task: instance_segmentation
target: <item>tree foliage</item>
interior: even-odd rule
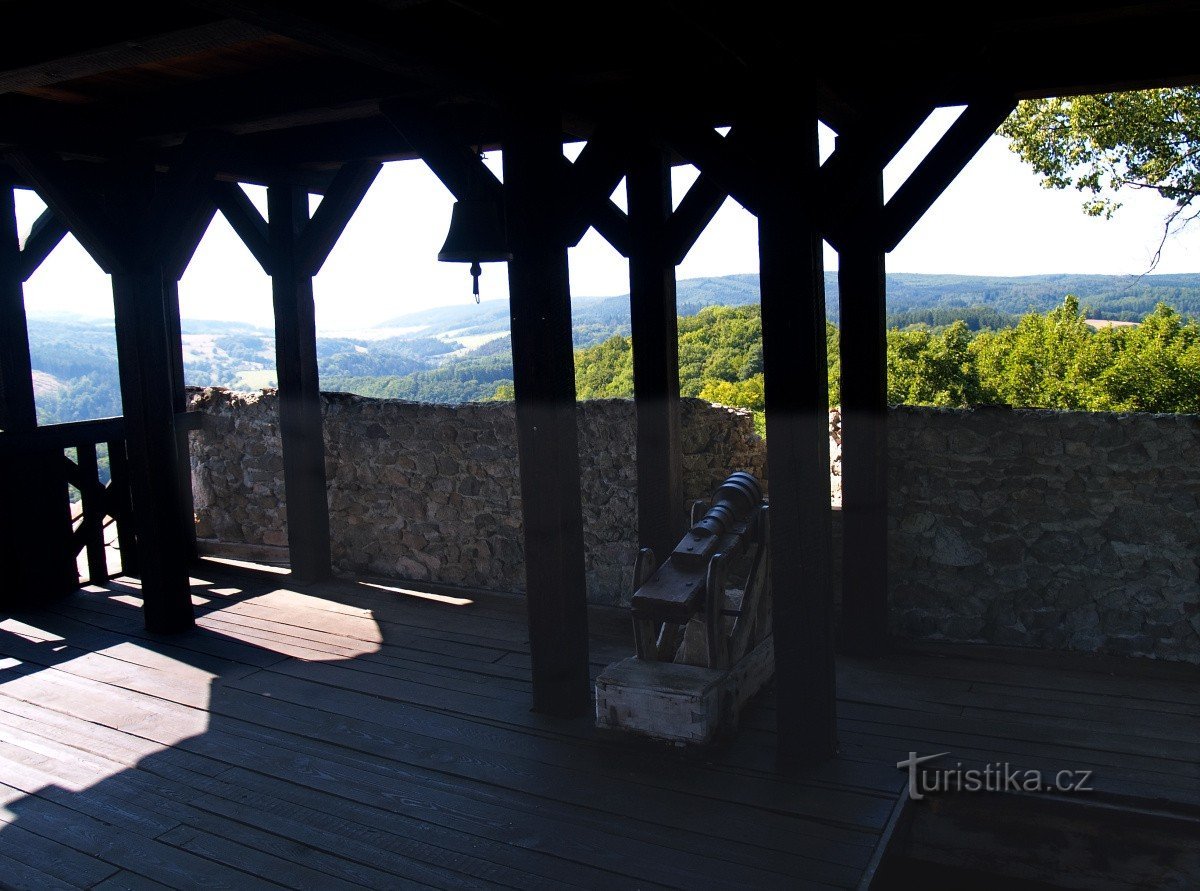
[[[1125,189],[1150,189],[1176,204],[1167,221],[1167,231],[1200,195],[1200,86],[1022,101],[999,131],[1009,139],[1012,150],[1044,177],[1043,184],[1049,188],[1075,188],[1087,195],[1083,210],[1090,215],[1110,218],[1121,204],[1112,193]]]

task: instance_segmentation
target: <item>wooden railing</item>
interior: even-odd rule
[[[59,515],[69,519],[67,523],[39,530],[37,534],[55,538],[62,536],[61,546],[47,549],[74,562],[85,552],[88,581],[101,585],[110,578],[105,531],[110,522],[116,523],[116,542],[122,574],[137,574],[137,546],[132,527],[132,508],[128,479],[128,466],[123,419],[119,417],[44,426],[30,431],[0,433],[0,454],[9,466],[36,466],[47,477],[38,491],[46,496],[66,500],[66,510]],[[101,481],[98,445],[107,446],[111,479],[107,484]],[[73,486],[80,494],[79,505],[71,506],[68,486]],[[74,461],[67,453],[74,450]]]

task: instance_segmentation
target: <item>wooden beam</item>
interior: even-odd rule
[[[538,711],[563,715],[584,714],[590,707],[586,595],[570,299],[561,144],[561,122],[557,115],[531,105],[512,110],[504,146],[504,175],[512,259],[509,274],[515,401],[525,546],[527,602],[533,677],[533,707]]]
[[[461,200],[469,194],[490,194],[499,200],[503,186],[481,160],[478,153],[447,119],[431,110],[416,104],[393,101],[380,104],[380,112],[394,126],[456,199]],[[560,166],[565,159],[553,162]]]
[[[845,129],[838,135],[834,150],[821,166],[822,227],[826,240],[837,248],[847,227],[858,225],[860,221],[852,219],[852,209],[872,200],[874,179],[870,171],[884,169],[926,120],[933,109],[929,103],[913,103],[889,98],[889,100],[863,110],[868,121]]]
[[[757,213],[759,198],[757,182],[751,177],[744,156],[740,151],[741,141],[734,128],[727,137],[723,137],[713,128],[697,120],[676,119],[667,122],[665,133],[666,141],[685,159],[706,174],[728,194],[753,213]]]
[[[20,274],[22,282],[27,282],[54,249],[68,233],[68,228],[54,212],[48,208],[35,220],[21,253],[20,262]]]
[[[664,236],[665,249],[676,265],[682,263],[700,236],[728,198],[728,193],[712,176],[702,173],[687,191],[669,218]]]
[[[142,584],[144,619],[148,630],[165,633],[185,630],[194,624],[179,501],[178,479],[179,459],[171,384],[171,366],[165,305],[167,282],[159,266],[113,275],[115,322],[129,465],[129,477],[140,560],[138,569]]]
[[[70,230],[104,272],[111,275],[123,270],[129,258],[123,254],[123,246],[115,236],[120,229],[77,170],[49,152],[33,149],[19,149],[9,153],[7,159],[9,164],[18,171]]]
[[[878,236],[883,209],[883,171],[877,156],[873,166],[860,168],[860,178],[871,185],[857,200],[847,199],[846,226],[839,247],[840,334],[843,524],[842,596],[840,642],[844,651],[865,656],[879,656],[886,644],[888,620],[887,507],[887,363],[885,254]],[[872,149],[847,144],[847,148],[863,159],[872,157]]]
[[[189,427],[180,420],[186,419],[187,399],[179,297],[179,280],[187,262],[174,269],[164,267],[164,308],[166,319],[166,332],[170,365],[171,402],[175,418],[177,465],[176,477],[179,520],[182,531],[182,547],[185,559],[191,563],[199,557],[196,544],[195,513],[190,455]]]
[[[0,72],[0,93],[21,92],[62,82],[198,53],[207,52],[258,40],[270,35],[266,30],[237,21],[223,20],[170,32],[93,48],[18,68]]]
[[[363,65],[442,89],[450,89],[461,95],[497,102],[504,90],[497,87],[498,73],[482,60],[473,64],[470,59],[479,58],[488,38],[495,39],[495,30],[460,35],[461,51],[453,64],[435,50],[444,43],[444,36],[418,24],[398,20],[393,11],[367,0],[342,0],[337,4],[308,0],[188,0],[191,4],[256,25],[292,39],[318,47]]]
[[[882,244],[887,252],[893,250],[979,150],[1016,106],[1012,98],[978,100],[970,104],[886,204],[882,222]]]
[[[178,282],[183,276],[217,212],[216,206],[209,195],[207,200],[202,203],[197,202],[194,207],[194,213],[189,219],[182,221],[172,244],[167,245],[164,251],[163,263],[168,279]]]
[[[575,246],[603,212],[602,226],[615,235],[617,241],[628,247],[626,215],[609,199],[626,173],[624,136],[611,125],[602,125],[593,134],[573,164],[569,164],[569,179],[575,196],[566,239],[568,245]],[[624,256],[628,253],[617,248]]]
[[[26,279],[23,253],[20,249],[13,189],[8,184],[0,184],[0,429],[6,431],[34,429],[37,424],[27,323],[22,284]]]
[[[322,415],[317,364],[315,310],[311,278],[300,254],[300,237],[309,221],[307,192],[292,186],[281,185],[268,188],[270,255],[275,325],[280,431],[283,453],[289,548],[292,573],[298,581],[308,583],[331,577],[330,541]]]
[[[269,229],[267,223],[241,187],[237,183],[218,182],[213,184],[211,193],[215,205],[268,275],[272,273],[273,256],[270,244]]]
[[[155,193],[146,212],[150,225],[140,249],[157,261],[165,261],[170,255],[171,267],[178,267],[180,276],[198,241],[212,216],[210,187],[222,157],[228,150],[231,138],[226,134],[202,132],[189,134],[173,159],[172,167],[166,175],[157,178]]]
[[[816,215],[818,200],[818,147],[816,106],[811,96],[795,95],[787,117],[765,107],[754,117],[751,160],[761,200],[759,215],[760,278],[770,496],[771,579],[774,593],[774,639],[776,670],[778,744],[781,767],[790,768],[831,757],[836,751],[836,707],[833,651],[826,333],[822,248]]]
[[[624,257],[628,257],[633,249],[631,229],[627,215],[612,201],[607,200],[592,209],[589,226],[593,228],[609,243],[611,247]]]
[[[670,161],[662,150],[647,145],[631,150],[627,183],[633,247],[629,259],[634,392],[637,427],[637,489],[639,545],[652,548],[659,562],[667,558],[683,533],[685,521],[682,481],[682,452],[679,401],[678,318],[674,259],[664,245],[665,228],[672,212]]]
[[[345,164],[334,179],[312,218],[306,225],[297,246],[298,260],[302,269],[310,276],[316,276],[383,166],[374,162],[359,161]]]
[[[0,183],[0,430],[6,447],[0,454],[0,467],[6,481],[0,492],[0,608],[25,609],[44,603],[79,586],[74,553],[71,544],[71,521],[66,479],[62,471],[63,450],[52,445],[38,444],[29,450],[12,449],[10,445],[36,437],[36,407],[23,290],[23,262],[19,247],[15,200],[11,186]]]

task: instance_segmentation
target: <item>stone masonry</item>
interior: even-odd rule
[[[892,632],[909,638],[1047,647],[1200,661],[1200,417],[982,409],[970,411],[899,407],[890,415],[889,561]],[[524,586],[522,535],[513,407],[510,402],[444,406],[325,393],[324,402],[333,558],[337,571],[510,590]],[[276,395],[271,390],[250,395],[211,388],[192,392],[191,408],[207,414],[203,429],[190,434],[199,536],[233,544],[287,546]],[[636,478],[633,405],[627,399],[581,402],[579,420],[588,595],[594,603],[627,602],[636,547]],[[683,400],[684,483],[688,499],[704,496],[736,468],[765,477],[765,449],[746,411]],[[840,502],[840,422],[831,412],[832,486],[835,506]],[[840,512],[835,510],[835,547],[840,553]]]
[[[333,562],[336,571],[517,591],[524,588],[524,560],[514,411],[511,403],[478,403],[450,406],[372,399],[341,393],[325,393],[323,403]],[[206,413],[204,428],[191,434],[193,484],[200,537],[227,543],[281,546],[287,545],[286,512],[275,392],[244,393],[208,388],[191,392],[189,408]],[[614,603],[629,598],[637,546],[635,426],[631,400],[584,401],[578,410],[588,594],[593,602]],[[682,403],[684,491],[689,500],[709,494],[731,471],[745,469],[765,480],[765,445],[754,433],[751,413],[685,398]]]
[[[1123,414],[996,409],[951,410],[895,407],[890,415],[889,559],[892,630],[908,637],[1011,644],[1200,661],[1200,416]]]

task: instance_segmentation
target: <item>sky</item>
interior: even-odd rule
[[[1151,193],[1121,195],[1124,205],[1111,222],[1083,215],[1081,193],[1042,189],[1038,176],[1009,151],[1006,141],[994,136],[888,258],[887,271],[1015,276],[1048,273],[1090,273],[1137,276],[1147,271],[1171,204]],[[421,161],[387,163],[314,282],[319,333],[351,332],[429,307],[472,302],[467,266],[435,261],[448,227],[453,198]],[[180,285],[181,313],[185,319],[215,319],[271,326],[270,281],[220,215],[216,216]],[[112,316],[110,282],[70,235],[26,285],[26,306],[30,316],[62,312],[93,316]],[[757,272],[757,230],[753,216],[729,199],[678,269],[679,279]],[[605,296],[628,293],[628,263],[591,230],[570,253],[572,295]],[[888,197],[957,115],[959,109],[940,109],[885,170],[885,193]],[[1167,242],[1157,273],[1200,272],[1200,236],[1187,229]],[[483,300],[507,298],[506,265],[486,264],[481,282]],[[33,193],[18,192],[18,217],[24,235],[43,206]],[[697,173],[691,167],[674,170],[673,187],[677,202]],[[265,213],[265,190],[247,186],[251,198]],[[832,149],[832,133],[822,129],[822,156]],[[500,175],[500,152],[488,155],[487,164]],[[836,253],[826,248],[826,269],[837,269]],[[613,197],[623,206],[623,182]],[[571,158],[580,147],[567,146]]]

